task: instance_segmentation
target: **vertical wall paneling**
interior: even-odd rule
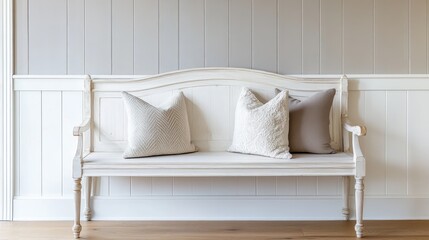
[[[295,177],[277,177],[277,195],[294,196],[297,194],[297,178]]]
[[[130,181],[131,181],[130,192],[131,190],[131,196],[148,196],[152,194],[152,178],[146,177],[132,177]]]
[[[193,193],[193,183],[192,178],[186,177],[177,177],[179,178],[174,178],[173,185],[173,195],[178,196],[188,195],[192,195]]]
[[[112,17],[111,0],[86,0],[85,3],[85,74],[112,74],[112,22]]]
[[[28,44],[28,0],[15,0],[15,4],[14,6],[16,15],[14,21],[15,25],[14,29],[15,39],[15,52],[14,54],[15,62],[14,66],[15,70],[15,74],[28,74],[28,51],[29,53]]]
[[[133,66],[134,62],[134,17],[133,13],[134,5],[134,0],[112,0],[111,4],[111,41],[111,54],[112,74],[133,74],[134,72]]]
[[[42,168],[42,196],[61,196],[62,190],[62,147],[62,94],[58,91],[44,91],[42,94],[42,133],[41,137],[42,151],[41,170]]]
[[[374,0],[354,0],[352,1],[343,1],[343,14],[344,18],[343,22],[344,38],[344,50],[343,54],[344,62],[344,73],[348,74],[365,73],[374,73]]]
[[[21,123],[20,114],[20,92],[15,92],[14,96],[15,112],[14,118],[15,120],[14,126],[15,130],[14,135],[15,133],[14,144],[14,156],[15,160],[14,173],[14,194],[17,196],[21,195],[20,194],[20,145],[21,147],[20,140],[20,121]]]
[[[281,74],[300,74],[302,69],[302,0],[279,0],[278,3],[278,72]]]
[[[388,73],[408,73],[409,69],[409,48],[408,41],[409,43],[408,28],[408,8],[409,6],[408,1],[398,0],[374,0],[375,6],[375,73],[379,74]]]
[[[20,172],[19,177],[20,189],[19,193],[23,196],[41,196],[42,181],[41,177],[42,171],[41,166],[42,148],[41,143],[42,139],[41,126],[42,111],[41,98],[41,92],[39,91],[20,92],[20,137],[19,135],[20,143],[20,151],[19,156],[20,160],[19,169]]]
[[[407,195],[407,175],[405,169],[407,169],[407,95],[406,91],[392,91],[386,93],[386,134],[385,138],[386,142],[386,185],[387,195]]]
[[[427,41],[426,36],[426,27],[427,29],[426,20],[426,0],[410,0],[409,3],[409,73],[413,73],[420,74],[426,73],[427,64],[426,53],[427,55],[426,45]]]
[[[229,121],[219,121],[213,120],[220,116],[224,119],[230,119],[230,113],[229,108],[223,108],[223,106],[227,106],[230,101],[229,94],[230,89],[226,86],[218,86],[215,90],[210,91],[210,104],[209,108],[214,109],[218,109],[215,116],[213,111],[211,116],[207,116],[207,120],[209,127],[211,131],[211,138],[215,140],[222,140],[229,139],[230,134],[233,130],[229,128]]]
[[[426,62],[427,64],[426,73],[429,73],[429,41],[429,29],[427,29],[429,25],[429,17],[427,16],[429,13],[429,1],[427,0],[426,1]]]
[[[195,0],[181,0],[179,3],[179,63],[180,69],[204,67],[205,60],[205,50],[204,46],[205,28],[204,30],[205,22],[205,1]]]
[[[15,69],[17,74],[152,74],[186,68],[208,66],[224,66],[254,68],[289,74],[325,74],[417,73],[427,73],[428,58],[427,13],[429,7],[426,0],[348,0],[219,0],[86,0],[15,0],[15,38],[16,51],[15,58]]]
[[[429,1],[423,0],[210,0],[15,0],[15,74],[154,74],[182,68],[220,66],[255,68],[287,74],[366,74],[427,73],[429,64],[428,31]],[[413,89],[405,82],[404,89],[384,90],[378,86],[373,89],[349,91],[349,118],[354,123],[368,126],[368,135],[360,139],[367,162],[366,192],[369,199],[382,197],[403,199],[426,198],[428,194],[427,138],[429,115],[423,104],[429,102],[428,89]],[[28,90],[15,92],[15,196],[25,198],[49,199],[63,196],[70,199],[72,192],[71,165],[77,139],[71,135],[71,129],[81,121],[82,93],[65,91],[40,91]],[[314,177],[302,177],[176,178],[105,178],[95,179],[95,195],[122,197],[173,196],[295,196],[339,196],[341,184],[340,178]],[[241,87],[219,87],[215,92],[202,88],[185,90],[194,140],[204,141],[209,138],[224,141],[232,133],[235,105],[221,110],[217,104],[235,103]],[[111,127],[104,137],[123,139],[127,137],[114,124],[125,123],[120,115],[104,123]],[[219,108],[218,114],[232,121],[212,122],[213,117],[202,115],[200,108]],[[106,104],[121,110],[122,104],[112,101]],[[364,85],[372,86],[367,79]],[[209,143],[201,148],[211,148]],[[425,84],[426,78],[417,84]]]
[[[211,195],[226,195],[231,196],[235,195],[246,196],[252,196],[256,195],[255,177],[213,177],[211,183],[212,190]]]
[[[318,177],[317,184],[317,195],[324,196],[334,196],[339,194],[340,180],[342,179],[338,177]]]
[[[252,42],[252,1],[244,0],[230,0],[229,3],[229,63],[230,67],[237,67],[250,68],[252,64]]]
[[[67,0],[67,74],[85,74],[85,30],[85,0]]]
[[[3,0],[0,0],[0,32],[2,37],[0,37],[0,46],[3,46]],[[0,76],[3,76],[3,57],[0,60]],[[0,182],[1,186],[4,186],[4,172],[0,173]],[[3,83],[0,89],[1,93],[0,94],[0,98],[3,99]],[[5,199],[3,198],[4,194],[2,189],[0,192],[0,199]],[[0,56],[3,56],[3,47],[1,47],[0,52]],[[3,127],[1,131],[0,129],[0,136],[4,136],[3,131]],[[0,140],[0,146],[3,146],[3,137]],[[3,148],[1,148],[0,152],[1,156],[5,156],[3,154]],[[1,107],[0,105],[0,112],[4,113],[3,112],[3,103]],[[3,126],[3,116],[0,122],[1,126]],[[0,210],[0,215],[4,216],[3,215],[3,210],[4,209]]]
[[[77,138],[72,135],[72,131],[73,127],[81,123],[82,119],[82,93],[78,92],[63,92],[62,95],[62,142],[63,146],[62,155],[62,170],[63,196],[70,196],[73,194],[72,167],[72,162],[77,144]]]
[[[257,177],[256,180],[256,194],[259,195],[269,196],[270,195],[276,195],[276,186],[277,188],[276,181],[276,177]]]
[[[313,196],[317,195],[317,177],[297,177],[297,195],[309,196]]]
[[[29,10],[28,20],[29,24],[28,28],[29,36],[29,74],[66,74],[67,62],[66,64],[67,36],[67,29],[66,25],[67,17],[67,0],[28,0]]]
[[[101,196],[109,196],[110,192],[110,177],[97,177],[99,178],[95,178],[94,191],[95,192],[94,195]]]
[[[273,72],[277,72],[277,0],[253,0],[252,17],[252,68]]]
[[[153,177],[152,179],[151,177],[152,189],[152,195],[162,195],[160,196],[167,195],[173,195],[173,181],[174,181],[172,177]]]
[[[161,27],[159,21],[159,0],[134,0],[134,74],[157,74],[159,70],[159,28]],[[176,58],[173,53],[170,58]],[[118,4],[123,4],[120,0]],[[171,41],[175,40],[174,38],[169,40]],[[173,30],[172,34],[177,31]],[[129,15],[132,11],[128,11]],[[132,62],[130,64],[132,67]]]
[[[0,32],[3,33],[3,0],[0,0]],[[3,67],[0,67],[0,76],[3,76]],[[0,46],[3,46],[3,38],[2,36],[0,39]],[[3,58],[1,58],[0,61],[0,66],[4,66],[3,63]],[[0,56],[3,56],[3,47],[0,50]],[[4,88],[0,88],[1,91]],[[1,108],[0,108],[1,111],[3,109]],[[2,154],[1,151],[0,154]],[[0,182],[1,184],[1,179]],[[0,143],[1,145],[1,142]]]
[[[228,15],[228,8],[229,10],[228,0],[206,0],[205,3],[205,47],[205,67],[217,67],[221,66],[223,67],[228,66],[228,26],[229,22]]]
[[[367,136],[361,140],[366,143],[362,146],[367,160],[367,174],[366,178],[368,183],[366,186],[366,193],[370,195],[386,195],[386,161],[385,157],[386,153],[385,139],[386,135],[386,91],[369,91],[365,93],[365,121],[368,131]]]
[[[110,192],[110,196],[130,196],[131,194],[131,178],[129,177],[110,177],[110,186],[109,184],[110,189],[109,194]]]
[[[302,73],[306,74],[313,73],[320,73],[320,0],[303,0],[303,7],[302,11],[303,17],[302,29],[303,33],[302,60]]]
[[[179,22],[178,24],[179,16],[179,0],[159,0],[159,72],[165,72],[179,69]]]
[[[429,155],[429,151],[427,138],[427,134],[429,131],[429,113],[426,109],[422,111],[421,104],[429,102],[429,93],[426,91],[415,91],[413,92],[408,92],[408,99],[407,103],[408,113],[408,183],[408,195],[427,195],[429,191],[429,177],[428,173],[429,165],[429,161],[427,161],[427,156]]]
[[[350,91],[349,93],[348,106],[349,112],[348,110],[349,119],[354,123],[360,125],[366,125],[365,120],[364,118],[366,114],[365,113],[365,93],[367,92],[361,91]]]
[[[320,73],[323,74],[342,73],[342,62],[343,51],[342,45],[343,33],[342,35],[343,27],[343,18],[342,14],[343,2],[342,0],[321,0],[320,13],[321,11],[321,25],[320,52]]]
[[[187,107],[191,109],[191,114],[189,119],[190,124],[191,138],[197,140],[204,140],[209,138],[210,133],[208,127],[205,123],[204,119],[208,118],[203,115],[202,111],[198,110],[202,108],[206,108],[210,107],[210,101],[209,97],[204,98],[200,96],[210,96],[210,92],[203,87],[196,91],[192,90],[191,104]],[[188,92],[187,96],[191,95]]]

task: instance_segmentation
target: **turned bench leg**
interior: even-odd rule
[[[78,179],[74,179],[74,197],[75,211],[75,215],[74,224],[72,230],[73,230],[74,238],[78,238],[80,237],[80,233],[82,228],[80,222],[80,218],[81,198],[81,189],[82,187],[81,182],[81,178],[76,178]]]
[[[345,220],[349,220],[350,213],[349,204],[349,178],[350,180],[349,176],[344,176],[342,177],[343,181],[343,206],[342,213],[345,219]]]
[[[364,191],[364,181],[363,177],[355,177],[355,192],[356,212],[356,223],[355,227],[356,235],[359,239],[363,236],[363,211]]]
[[[86,220],[89,221],[90,221],[92,216],[91,201],[92,180],[92,177],[87,177],[86,180],[85,193],[86,197],[85,201],[85,210],[84,215]]]

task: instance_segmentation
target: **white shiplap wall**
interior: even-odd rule
[[[214,177],[198,178],[181,177],[173,178],[104,177],[96,181],[95,193],[96,219],[341,219],[341,183],[338,177],[237,177],[218,178]],[[426,138],[429,131],[429,111],[422,108],[422,103],[429,102],[429,76],[390,76],[369,75],[351,77],[349,104],[350,119],[359,124],[366,124],[369,134],[361,139],[361,144],[367,160],[366,197],[366,218],[373,219],[429,218],[429,186],[429,164],[426,158],[429,154]],[[16,95],[16,143],[15,202],[14,219],[69,219],[72,215],[72,198],[71,163],[77,140],[71,134],[72,127],[80,122],[82,115],[82,94],[76,86],[84,79],[28,79],[25,75],[15,79]],[[201,88],[199,101],[209,105],[214,103],[210,93]],[[261,208],[256,213],[251,210]],[[309,205],[314,209],[308,212]],[[282,206],[281,211],[276,208]]]
[[[429,3],[424,0],[182,0],[15,0],[16,74],[152,74],[191,67],[214,66],[246,67],[288,74],[371,73],[428,73],[427,18]],[[96,219],[130,218],[169,219],[336,219],[340,218],[339,182],[337,178],[105,178],[97,182]],[[409,79],[400,79],[402,88],[394,90],[376,81],[363,81],[365,89],[356,88],[350,94],[350,114],[355,121],[368,125],[369,135],[362,139],[368,165],[366,217],[374,218],[429,218],[428,164],[425,157],[429,155],[424,133],[428,131],[429,113],[422,103],[429,102],[429,87],[407,88]],[[52,92],[39,89],[17,91],[16,97],[16,193],[14,213],[15,219],[70,219],[72,215],[71,200],[71,161],[75,145],[71,132],[72,126],[81,121],[81,92],[60,87]],[[256,206],[261,211],[250,211]]]
[[[214,66],[225,66],[255,68],[286,74],[298,74],[363,73],[367,74],[404,73],[427,73],[428,64],[427,55],[427,9],[429,5],[425,0],[144,0],[16,0],[16,74],[152,74],[191,67]]]

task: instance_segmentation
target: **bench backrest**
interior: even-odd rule
[[[242,87],[247,87],[256,93],[262,101],[266,101],[276,95],[276,89],[289,89],[290,95],[300,99],[304,99],[319,91],[333,88],[337,90],[331,112],[331,121],[330,130],[332,142],[332,147],[338,150],[342,150],[342,135],[341,118],[342,114],[347,114],[347,81],[346,77],[335,79],[306,79],[275,74],[256,70],[228,68],[207,68],[185,70],[137,79],[100,79],[92,80],[87,89],[86,112],[92,115],[93,123],[93,130],[91,134],[91,151],[121,151],[125,148],[127,139],[127,119],[120,91],[127,91],[134,95],[138,96],[155,106],[164,101],[175,91],[183,91],[187,99],[187,104],[192,140],[202,151],[225,151],[231,143],[234,125],[234,113],[237,99]]]

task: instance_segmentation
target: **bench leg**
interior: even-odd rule
[[[345,219],[345,220],[349,220],[350,213],[349,204],[349,178],[350,180],[349,176],[344,176],[342,177],[343,181],[343,206],[342,213]]]
[[[356,235],[359,239],[363,236],[363,211],[364,191],[364,181],[363,177],[355,177],[355,192],[356,212],[356,223],[355,227]]]
[[[91,200],[92,182],[92,177],[87,177],[86,180],[85,193],[86,197],[85,201],[85,213],[84,211],[85,219],[88,221],[90,221],[92,216],[91,204]]]
[[[75,211],[75,215],[74,224],[72,230],[73,230],[74,238],[78,238],[80,237],[80,233],[82,228],[80,222],[80,218],[81,198],[81,189],[82,187],[81,182],[81,178],[77,178],[79,179],[74,179],[74,197]]]

